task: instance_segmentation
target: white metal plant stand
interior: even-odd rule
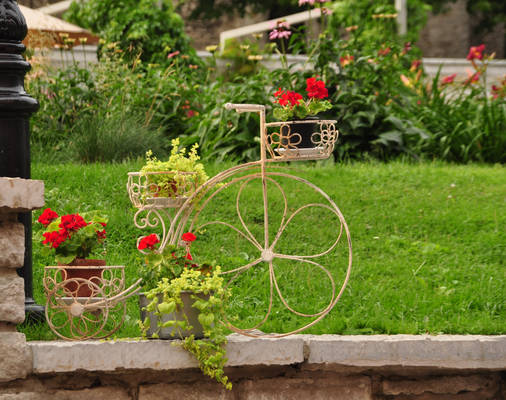
[[[158,206],[153,203],[136,204],[134,200],[145,195],[149,182],[136,186],[131,179],[134,173],[130,173],[127,187],[133,204],[140,209],[135,216],[136,225],[141,228],[162,228],[160,251],[168,244],[179,245],[183,232],[200,232],[217,241],[212,250],[217,253],[238,251],[248,247],[248,259],[243,263],[223,267],[222,273],[227,279],[227,287],[232,288],[242,279],[256,279],[255,269],[264,268],[269,287],[265,291],[264,317],[246,326],[224,312],[223,321],[231,330],[247,336],[280,337],[300,332],[314,325],[328,314],[339,300],[349,279],[352,263],[352,248],[349,230],[344,218],[336,204],[325,192],[309,181],[278,170],[277,162],[326,159],[331,155],[338,136],[334,120],[318,120],[310,136],[310,146],[302,148],[298,146],[302,139],[298,131],[300,121],[265,123],[265,106],[253,104],[227,104],[225,108],[239,112],[254,112],[260,115],[260,160],[232,167],[211,178],[176,205]],[[304,218],[311,222],[304,224],[304,231],[318,231],[323,224],[335,227],[335,237],[313,240],[319,243],[325,241],[324,248],[304,254],[290,254],[284,251],[281,243],[285,233],[295,221]],[[326,299],[318,302],[319,308],[311,311],[303,304],[293,305],[294,299],[284,293],[283,283],[293,275],[302,284],[318,285],[319,293]],[[278,312],[280,307],[298,316],[304,322],[281,333],[264,333],[259,329]],[[291,192],[287,193],[283,186],[287,182],[312,198],[310,203],[291,205],[302,197]],[[255,194],[262,206],[253,212],[245,211],[241,198]],[[237,243],[219,244],[219,229],[234,231]],[[334,259],[336,254],[340,254],[342,264],[338,273],[335,268],[326,267],[322,264]],[[216,215],[209,215],[222,209],[227,205],[233,205],[234,209],[223,213],[215,220]],[[140,223],[136,221],[139,212],[148,213]],[[317,276],[316,282],[311,283],[310,275]],[[272,213],[273,206],[280,212]],[[301,243],[302,249],[307,243]]]

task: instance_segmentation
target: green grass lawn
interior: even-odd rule
[[[401,333],[506,334],[505,300],[506,220],[506,176],[504,166],[456,166],[444,164],[362,163],[352,164],[306,163],[290,165],[289,173],[303,177],[324,190],[338,205],[350,228],[353,245],[353,265],[350,281],[336,308],[306,333],[360,334]],[[127,171],[139,170],[142,161],[121,164],[65,165],[32,164],[32,178],[45,180],[46,206],[60,213],[100,209],[109,214],[107,260],[109,265],[126,265],[128,284],[135,281],[141,260],[135,247],[137,237],[148,233],[135,228],[132,221],[135,210],[130,204],[125,188]],[[312,264],[275,261],[275,268],[280,289],[290,305],[301,312],[314,312],[324,306],[329,285],[324,273]],[[276,250],[285,254],[311,254],[327,247],[336,233],[336,218],[324,209],[307,209],[295,218],[280,239]],[[245,327],[259,321],[266,313],[269,286],[268,269],[260,264],[241,276],[233,287],[233,296],[227,312],[234,317],[237,325]],[[226,269],[245,264],[258,257],[253,247],[234,232],[219,226],[197,232],[194,253],[215,260]],[[263,241],[263,210],[260,188],[252,184],[242,194],[240,210],[253,236]],[[202,217],[234,222],[236,187],[219,195],[202,213]],[[275,298],[271,321],[261,327],[264,331],[287,332],[312,320],[288,313]],[[290,211],[307,202],[318,201],[319,197],[295,181],[279,179],[287,197]],[[342,242],[331,255],[321,257],[318,262],[330,269],[340,287],[346,267],[346,247]],[[45,303],[41,280],[44,266],[54,264],[54,259],[40,256],[40,244],[34,240],[34,297],[39,304]],[[280,222],[283,202],[278,189],[273,184],[269,188],[271,235],[275,234]],[[136,322],[139,314],[136,298],[128,299],[128,315],[119,337],[135,337],[140,335]],[[29,340],[55,338],[46,325],[20,327]],[[212,165],[206,171],[211,176],[231,165]],[[40,229],[34,221],[34,234]],[[35,221],[41,211],[35,211]]]

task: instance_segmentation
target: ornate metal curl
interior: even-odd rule
[[[140,279],[125,290],[125,279],[124,266],[99,266],[84,267],[46,266],[44,272],[43,283],[46,295],[46,319],[51,330],[58,336],[67,340],[79,340],[108,337],[118,330],[123,323],[126,313],[126,299],[139,291]],[[87,277],[71,277],[68,273],[68,267],[88,273]],[[88,276],[99,271],[96,276]],[[82,296],[83,291],[89,295]]]
[[[313,160],[328,158],[332,153],[338,137],[338,132],[335,126],[336,120],[303,120],[299,121],[290,121],[267,123],[263,137],[268,154],[273,160],[282,161]],[[318,129],[310,134],[310,147],[299,147],[302,141],[302,137],[301,133],[295,130],[302,125],[309,125],[318,125]],[[269,128],[278,128],[273,132],[269,133]]]
[[[174,211],[181,207],[188,198],[195,190],[195,172],[161,171],[157,172],[128,172],[127,190],[130,199],[134,207],[139,209],[134,216],[134,225],[140,229],[158,229],[161,233],[162,251],[164,245],[167,241],[167,228],[172,224],[172,215]],[[165,185],[165,189],[161,189],[157,182],[163,177],[167,177],[174,181]],[[140,236],[137,241],[137,246],[143,237]]]

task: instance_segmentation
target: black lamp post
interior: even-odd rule
[[[30,64],[21,56],[26,47],[21,43],[27,34],[27,27],[26,22],[15,0],[0,0],[0,176],[30,179],[30,154],[29,121],[30,116],[39,109],[38,102],[27,94],[24,89],[24,76],[30,68]],[[38,319],[43,317],[43,307],[35,303],[33,299],[32,272],[32,221],[31,212],[19,213],[19,221],[25,226],[25,251],[24,266],[17,272],[24,278],[25,288],[25,308],[28,317]]]

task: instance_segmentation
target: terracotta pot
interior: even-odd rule
[[[184,291],[181,294],[181,299],[183,303],[183,308],[169,314],[163,314],[161,318],[162,323],[171,320],[184,320],[185,316],[188,318],[188,322],[194,329],[179,331],[172,327],[162,327],[158,333],[160,339],[182,339],[194,334],[196,339],[200,339],[204,337],[202,326],[198,320],[198,316],[199,312],[197,308],[192,307],[194,300],[191,298],[192,292]],[[151,312],[142,309],[152,301],[147,299],[144,293],[139,293],[139,299],[141,320],[144,321],[146,317],[150,317],[150,326],[146,336],[151,337],[153,333],[158,332],[158,316]],[[209,299],[209,295],[197,294],[197,296],[203,299]],[[159,294],[159,304],[163,299],[163,295]]]
[[[64,266],[68,267],[61,271],[62,279],[71,281],[66,283],[65,288],[71,293],[73,297],[92,297],[96,295],[96,286],[101,287],[101,281],[103,268],[100,267],[106,266],[106,261],[102,259],[83,259],[77,258],[68,264],[64,264],[58,263],[58,266]],[[87,285],[84,280],[90,281],[93,285]],[[71,280],[75,278],[79,278],[79,280],[73,281]],[[79,268],[81,267],[89,267],[87,268]]]

